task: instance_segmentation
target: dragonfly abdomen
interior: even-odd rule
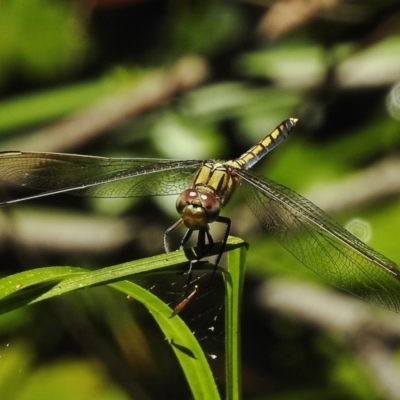
[[[252,147],[238,158],[229,162],[234,168],[247,169],[251,168],[255,164],[262,158],[271,151],[283,141],[291,132],[294,128],[298,120],[297,118],[289,118],[276,127],[276,129],[269,134],[262,140]]]

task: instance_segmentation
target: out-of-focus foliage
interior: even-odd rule
[[[0,3],[0,149],[69,152],[109,156],[183,158],[236,158],[284,119],[297,116],[300,121],[292,135],[254,169],[261,173],[303,194],[346,226],[356,219],[367,229],[368,244],[399,264],[400,250],[397,241],[400,224],[399,184],[400,114],[400,31],[400,4],[396,1],[346,1],[204,2],[120,1],[5,0]],[[7,398],[44,398],[48,392],[70,398],[139,399],[190,398],[186,384],[166,342],[145,310],[103,287],[61,297],[0,318],[0,393],[7,393]],[[279,277],[320,281],[263,232],[249,210],[235,198],[223,214],[232,217],[233,231],[250,243],[243,312],[243,397],[247,399],[369,399],[394,398],[388,390],[393,381],[383,383],[384,377],[397,376],[388,366],[398,363],[391,352],[399,340],[397,331],[378,343],[385,351],[373,353],[366,329],[339,334],[328,323],[314,320],[312,306],[309,314],[264,309],[254,296],[261,281]],[[162,234],[177,218],[173,198],[105,200],[77,198],[65,195],[2,208],[0,230],[1,276],[36,267],[69,265],[94,269],[162,252]],[[197,312],[196,302],[187,307],[188,319],[204,320],[219,310],[218,300],[200,297],[210,312]],[[207,65],[207,73],[200,74],[194,65],[178,70],[177,62],[194,55]],[[132,101],[132,108],[117,114],[129,102],[119,100],[123,94],[152,81]],[[220,353],[209,352],[218,380],[223,382]],[[381,360],[382,374],[373,371],[372,353]],[[0,193],[2,198],[15,198],[21,193],[8,188]],[[156,276],[150,286],[162,286],[164,279]],[[200,77],[197,84],[185,84],[193,74]],[[398,315],[390,314],[390,321],[398,321]],[[383,322],[376,331],[386,333]],[[198,328],[204,333],[209,325]]]
[[[64,78],[80,65],[83,58],[89,58],[85,55],[89,49],[88,37],[83,31],[82,19],[84,15],[79,15],[75,9],[66,2],[60,1],[38,0],[31,1],[21,0],[2,1],[0,17],[1,34],[0,39],[0,85],[4,87],[13,79],[27,78],[34,82],[46,82]]]
[[[76,399],[86,399],[93,396],[103,400],[124,400],[130,398],[110,381],[105,371],[100,365],[88,360],[69,358],[47,363],[42,367],[34,365],[35,354],[33,349],[26,343],[14,339],[11,343],[7,343],[2,351],[2,365],[0,369],[0,387],[5,398],[16,399],[51,398],[59,400],[68,399],[72,396]]]

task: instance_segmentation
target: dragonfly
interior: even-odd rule
[[[164,246],[166,251],[170,251],[168,240],[170,233],[180,227],[185,226],[187,231],[182,240],[184,246],[193,232],[198,232],[199,243],[214,243],[208,226],[215,221],[226,224],[229,233],[230,219],[220,215],[220,211],[229,201],[235,192],[239,192],[266,230],[272,234],[282,246],[307,267],[332,284],[361,298],[396,312],[400,312],[400,270],[396,264],[358,239],[311,202],[290,189],[250,170],[256,163],[284,140],[293,130],[297,122],[297,118],[290,118],[284,121],[262,140],[236,159],[226,161],[206,160],[179,160],[148,158],[110,158],[82,155],[55,153],[10,151],[0,152],[0,181],[39,190],[36,194],[1,202],[0,206],[51,195],[66,193],[83,196],[114,198],[144,196],[177,195],[176,207],[180,217],[177,222],[164,232]]]

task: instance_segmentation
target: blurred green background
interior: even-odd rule
[[[399,234],[400,230],[400,1],[265,1],[203,2],[130,0],[76,1],[46,0],[3,0],[0,4],[0,150],[51,151],[107,156],[181,158],[236,158],[286,118],[296,117],[301,120],[292,136],[257,166],[255,170],[305,195],[381,253],[400,262]],[[398,399],[400,316],[358,301],[323,284],[265,233],[238,198],[223,213],[233,220],[233,232],[250,243],[243,309],[243,399]],[[169,347],[145,310],[107,288],[96,288],[6,314],[0,321],[0,394],[6,399],[190,399],[188,388]],[[0,232],[1,276],[43,266],[66,265],[97,268],[162,252],[162,232],[175,221],[174,198],[116,199],[91,199],[60,195],[2,208]],[[19,197],[21,191],[1,188],[2,200]],[[218,377],[223,369],[221,356],[212,361]],[[191,313],[203,315],[196,307],[202,298],[190,304]],[[311,301],[295,293],[309,293]],[[363,315],[362,323],[351,325]],[[322,290],[315,299],[313,290]]]

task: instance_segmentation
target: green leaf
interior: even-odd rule
[[[175,272],[182,271],[193,256],[188,250],[164,254],[93,271],[89,271],[75,267],[47,267],[23,272],[4,278],[0,280],[0,313],[4,313],[26,305],[32,304],[49,298],[81,289],[106,284],[136,299],[145,305],[160,327],[178,359],[192,391],[194,398],[220,399],[220,397],[208,361],[197,340],[185,323],[178,315],[172,316],[172,309],[152,293],[136,284],[125,280],[134,276],[168,271]],[[228,398],[235,399],[240,398],[240,391],[239,320],[240,300],[244,271],[244,242],[239,239],[230,237],[225,250],[233,252],[229,257],[229,271],[225,272],[227,316],[226,320],[227,378],[227,388]],[[216,245],[212,250],[211,255],[219,253],[220,247]],[[206,263],[202,268],[214,270],[215,266]]]
[[[242,291],[245,273],[245,261],[247,249],[247,245],[245,243],[244,246],[235,249],[228,253],[228,272],[225,276],[225,338],[226,360],[226,385],[227,399],[234,400],[241,398],[241,377],[240,338],[240,321],[241,309]]]

